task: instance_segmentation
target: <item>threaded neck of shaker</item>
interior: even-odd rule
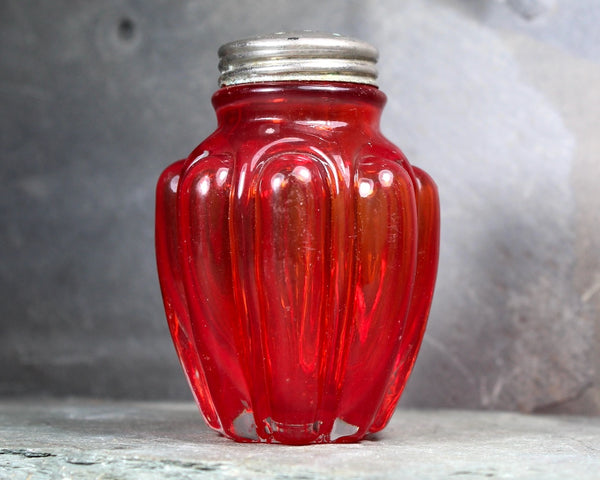
[[[376,86],[377,73],[376,64],[378,57],[378,50],[366,42],[336,34],[304,31],[300,32],[285,32],[256,36],[227,43],[219,48],[219,86],[225,86],[261,82],[284,81],[317,81],[358,83]]]

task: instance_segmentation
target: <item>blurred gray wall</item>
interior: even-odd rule
[[[168,334],[156,278],[153,245],[154,183],[163,167],[186,154],[215,127],[210,98],[216,86],[216,50],[221,43],[256,33],[295,29],[335,31],[368,40],[380,48],[380,87],[389,97],[383,121],[384,133],[404,149],[412,163],[428,170],[439,184],[443,209],[443,236],[437,293],[421,354],[402,401],[405,406],[490,408],[588,413],[600,413],[600,357],[598,349],[600,314],[600,8],[598,0],[496,0],[232,1],[44,1],[0,1],[0,221],[0,395],[84,395],[144,398],[190,398]]]

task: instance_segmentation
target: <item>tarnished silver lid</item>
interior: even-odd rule
[[[257,36],[228,43],[219,48],[219,86],[225,86],[256,82],[279,81],[329,81],[358,83],[376,86],[377,70],[375,66],[378,56],[378,51],[368,43],[355,39],[337,34],[303,31],[301,32],[283,32]]]

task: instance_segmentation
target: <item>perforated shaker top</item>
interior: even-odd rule
[[[376,86],[377,73],[376,64],[378,57],[378,50],[366,42],[336,34],[304,31],[300,32],[283,32],[256,36],[227,43],[219,48],[219,86],[225,86],[249,83],[275,81],[329,81],[358,83]]]

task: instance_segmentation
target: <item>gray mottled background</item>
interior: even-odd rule
[[[232,1],[46,1],[0,1],[0,376],[0,395],[86,395],[123,398],[190,398],[168,334],[156,278],[153,245],[154,183],[163,167],[186,154],[215,127],[210,98],[216,86],[216,50],[221,43],[255,33],[305,28],[338,32],[362,38],[380,47],[380,86],[389,98],[383,121],[384,132],[405,150],[411,161],[429,171],[438,182],[443,208],[442,250],[437,291],[422,351],[402,402],[406,406],[516,409],[526,411],[600,413],[600,217],[600,4],[595,0],[498,0]]]

